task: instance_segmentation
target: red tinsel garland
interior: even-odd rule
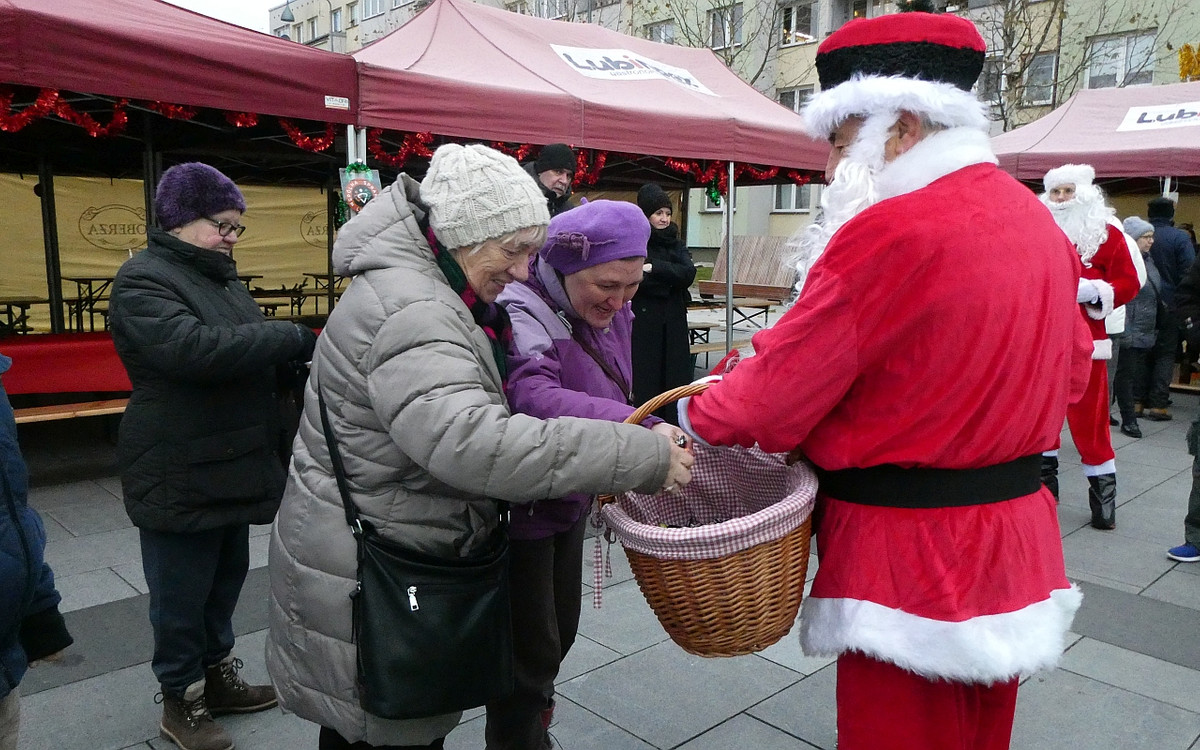
[[[195,118],[198,113],[197,108],[189,106],[157,101],[145,102],[147,108],[164,116],[170,119],[189,121]]]
[[[239,128],[252,127],[258,124],[258,113],[248,112],[224,111],[224,118],[232,125]]]
[[[326,123],[324,136],[312,137],[304,135],[300,128],[286,118],[278,118],[278,122],[295,145],[300,148],[312,152],[318,152],[326,150],[333,145],[335,138],[335,126],[331,123]]]
[[[728,171],[726,162],[711,162],[705,167],[702,161],[668,158],[663,161],[667,167],[677,172],[692,176],[697,184],[704,186],[715,185],[722,196],[728,192]],[[778,167],[758,168],[746,163],[735,163],[734,169],[735,177],[747,174],[757,180],[775,179],[782,170]],[[784,176],[795,185],[802,185],[810,183],[813,178],[794,169],[784,170]]]
[[[494,149],[513,157],[519,162],[525,162],[534,149],[533,144],[524,143],[515,145],[498,141],[494,141],[489,145]]]
[[[59,100],[59,91],[47,88],[41,89],[35,102],[16,114],[11,113],[12,101],[15,95],[12,89],[8,87],[0,87],[0,131],[7,132],[15,132],[19,131],[32,122],[54,112]]]
[[[584,185],[592,185],[596,184],[605,165],[608,157],[608,151],[591,150],[592,157],[590,163],[584,150],[580,149],[576,154],[577,166],[574,183]]]
[[[87,113],[78,112],[67,101],[59,99],[55,108],[55,114],[61,118],[85,129],[89,136],[97,138],[116,136],[124,131],[128,123],[128,116],[125,110],[129,100],[122,98],[114,102],[112,116],[108,125],[102,125]]]
[[[435,138],[431,132],[407,133],[403,137],[401,145],[396,154],[389,154],[384,149],[381,141],[382,129],[368,129],[366,143],[368,152],[377,160],[392,167],[401,168],[411,157],[430,158],[433,153],[429,146]]]

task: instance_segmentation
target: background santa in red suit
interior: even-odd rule
[[[821,44],[816,59],[822,89],[803,113],[809,132],[832,141],[821,219],[798,238],[804,278],[795,304],[775,326],[753,337],[753,355],[680,407],[681,425],[705,442],[801,454],[818,468],[820,482],[814,526],[821,564],[801,614],[801,644],[808,655],[837,655],[838,742],[840,750],[1008,749],[1019,676],[1056,665],[1081,594],[1066,580],[1054,498],[1039,482],[1040,454],[1055,444],[1070,400],[1083,392],[1092,344],[1076,303],[1080,264],[1072,246],[1033,193],[996,168],[982,106],[970,92],[984,62],[985,43],[970,21],[947,14],[902,13],[848,22]]]
[[[1082,264],[1077,299],[1093,339],[1092,366],[1087,388],[1082,398],[1067,409],[1067,421],[1072,438],[1079,452],[1088,483],[1092,527],[1104,530],[1115,529],[1116,485],[1115,455],[1111,441],[1106,361],[1112,358],[1112,343],[1106,334],[1105,319],[1136,296],[1142,282],[1132,259],[1131,242],[1114,216],[1115,210],[1106,205],[1099,188],[1094,185],[1095,170],[1087,164],[1067,164],[1047,172],[1043,181],[1045,192],[1040,199],[1050,208],[1056,222],[1076,248]],[[1043,481],[1058,498],[1058,442],[1053,449],[1044,453],[1041,471]]]

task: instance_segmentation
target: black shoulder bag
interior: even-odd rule
[[[322,424],[346,517],[357,544],[357,588],[351,595],[353,611],[353,636],[356,644],[357,686],[361,708],[386,719],[410,719],[428,717],[479,706],[513,692],[512,638],[509,591],[507,530],[503,521],[490,551],[483,556],[463,559],[444,559],[404,549],[382,538],[370,522],[361,518],[350,496],[343,465],[320,388],[317,388]]]

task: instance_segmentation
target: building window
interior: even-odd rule
[[[710,47],[714,49],[721,49],[741,44],[742,38],[742,23],[743,7],[740,3],[735,5],[709,10],[710,34]]]
[[[675,22],[670,20],[652,24],[646,25],[646,38],[652,41],[668,44],[675,44]]]
[[[1088,51],[1087,89],[1151,84],[1153,75],[1155,31],[1113,36],[1090,40]]]
[[[719,212],[723,210],[723,207],[722,203],[713,202],[706,189],[705,196],[704,210],[711,212]],[[734,191],[732,207],[736,212],[736,188]],[[728,196],[722,198],[722,201]]]
[[[340,8],[332,11],[330,18],[331,31],[335,33],[343,31],[342,12],[344,12]]]
[[[814,11],[814,2],[802,2],[795,4],[787,5],[780,7],[780,45],[785,46],[813,41],[817,35],[816,24],[817,15]]]
[[[361,4],[362,8],[362,16],[363,20],[383,14],[385,11],[384,4],[384,0],[362,0]]]
[[[781,184],[776,186],[775,193],[775,202],[774,211],[779,212],[809,212],[811,208],[812,191],[810,185]]]
[[[1025,76],[1024,103],[1030,105],[1048,104],[1052,101],[1057,57],[1056,52],[1045,52],[1033,56],[1028,65]]]
[[[987,103],[999,102],[1001,94],[1005,87],[1004,82],[1003,70],[1004,60],[1000,57],[991,57],[985,59],[982,71],[975,87],[978,98]]]
[[[351,3],[346,6],[348,21],[350,27],[353,27],[357,25],[359,20],[359,11],[357,3]]]
[[[307,20],[307,32],[306,37],[310,40],[316,39],[318,35],[317,28],[317,20],[315,17]]]
[[[814,93],[814,87],[811,85],[777,90],[777,99],[780,104],[795,112],[800,112]]]
[[[299,23],[292,25],[292,40],[296,42],[302,43],[304,42],[303,33],[303,25]]]
[[[276,27],[272,32],[274,36],[279,37],[288,37],[288,27],[286,26]]]
[[[850,20],[858,18],[864,18],[868,16],[868,4],[867,0],[834,0],[832,5],[831,14],[831,19],[834,29],[838,28],[842,25]]]
[[[523,0],[518,0],[518,2],[509,3],[505,6],[508,11],[519,14],[525,15],[529,15],[529,8],[527,3]]]
[[[534,0],[535,15],[542,18],[553,19],[562,18],[567,15],[569,0]]]

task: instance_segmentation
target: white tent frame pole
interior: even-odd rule
[[[352,164],[360,160],[358,156],[356,129],[354,125],[347,125],[347,165]]]
[[[734,237],[734,198],[735,190],[734,171],[735,163],[731,160],[728,164],[728,188],[725,203],[724,219],[725,229],[726,257],[726,354],[730,351],[733,345],[734,311],[733,303],[734,265],[733,259]]]
[[[1172,180],[1172,176],[1165,176],[1163,186],[1163,196],[1167,197],[1171,194]]]
[[[367,129],[365,128],[357,129],[356,137],[357,145],[356,151],[361,162],[365,164],[367,155]]]

